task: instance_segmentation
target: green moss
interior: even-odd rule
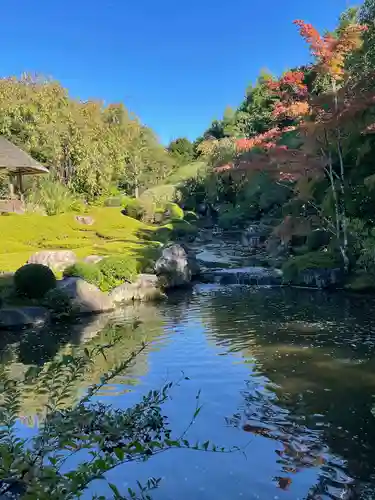
[[[283,264],[282,268],[284,280],[288,282],[292,282],[298,279],[299,274],[303,271],[309,269],[331,269],[340,267],[340,263],[339,259],[335,254],[328,252],[318,252],[310,252],[303,255],[295,256],[291,258]]]
[[[78,262],[65,269],[63,275],[66,277],[79,277],[83,279],[89,283],[93,284],[100,288],[104,280],[104,277],[101,272],[97,265],[89,263],[82,262]]]
[[[144,250],[153,245],[152,241],[155,228],[132,218],[124,216],[118,208],[98,208],[92,207],[88,214],[96,220],[92,226],[86,226],[77,222],[73,213],[47,217],[35,214],[29,214],[6,217],[0,216],[0,232],[2,240],[0,247],[0,271],[14,271],[23,265],[32,254],[43,249],[71,249],[80,257],[85,257],[92,254],[109,255],[113,253],[131,256],[135,258],[141,258]]]

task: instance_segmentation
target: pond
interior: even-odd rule
[[[100,395],[101,400],[118,407],[126,407],[136,402],[149,389],[159,388],[167,381],[180,380],[182,371],[189,378],[173,389],[172,398],[163,408],[175,432],[184,431],[194,413],[197,393],[203,407],[188,435],[190,440],[211,441],[220,446],[238,446],[243,451],[226,454],[185,450],[175,450],[162,453],[143,464],[127,464],[123,471],[115,470],[109,478],[122,489],[152,476],[163,478],[161,486],[151,494],[154,499],[262,499],[369,499],[375,497],[375,419],[372,413],[375,389],[375,300],[302,290],[260,288],[236,286],[197,285],[193,290],[171,296],[167,302],[158,306],[147,305],[119,314],[116,320],[117,329],[123,328],[123,344],[112,353],[113,361],[124,358],[125,351],[140,342],[141,332],[130,338],[124,325],[133,313],[143,320],[142,330],[152,343],[124,376],[120,377]],[[19,370],[22,363],[33,362],[46,356],[46,350],[29,344],[18,348],[17,363],[10,351],[3,359]],[[37,404],[31,396],[22,411],[31,417]],[[20,424],[24,433],[32,433],[31,422],[24,418]],[[98,493],[109,494],[100,482],[94,485]],[[79,342],[83,337],[70,334],[66,342]],[[109,330],[99,322],[96,328],[102,328],[103,339]],[[47,357],[53,355],[56,348],[47,349]],[[98,373],[106,367],[97,366]]]

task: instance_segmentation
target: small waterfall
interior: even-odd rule
[[[267,286],[282,286],[282,275],[281,271],[274,269],[269,269],[261,267],[243,267],[245,268],[224,269],[214,270],[205,274],[206,279],[211,282],[226,285],[234,285]]]

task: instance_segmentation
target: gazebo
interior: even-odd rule
[[[0,135],[0,173],[5,171],[9,177],[9,197],[0,201],[1,206],[0,211],[19,211],[16,207],[22,204],[23,184],[23,175],[32,175],[45,174],[50,171],[48,169],[39,163],[26,153],[4,137]],[[2,206],[4,206],[8,205],[8,209],[4,210]],[[17,186],[18,196],[15,192],[15,186]],[[16,210],[9,208],[13,205]]]

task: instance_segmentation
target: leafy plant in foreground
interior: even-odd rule
[[[126,360],[101,377],[100,383],[92,385],[81,399],[73,407],[69,403],[77,380],[82,379],[97,357],[105,354],[106,347],[112,347],[113,343],[109,346],[97,346],[90,351],[86,349],[78,355],[65,355],[40,368],[30,368],[22,382],[12,380],[3,366],[0,372],[0,381],[2,392],[0,403],[0,498],[10,498],[36,500],[62,499],[66,500],[80,498],[94,480],[106,480],[106,473],[129,462],[145,461],[157,454],[172,448],[182,448],[207,451],[231,452],[208,443],[191,445],[184,437],[201,410],[198,393],[195,412],[185,431],[177,438],[173,436],[167,419],[161,412],[161,405],[168,399],[173,383],[168,383],[160,390],[150,391],[139,403],[128,409],[116,409],[92,399],[104,386],[125,370],[146,347],[145,343]],[[31,385],[37,394],[48,394],[44,417],[36,435],[28,440],[17,437],[16,426],[20,405],[21,389]],[[144,486],[138,483],[139,493],[129,488],[125,497],[114,484],[107,483],[114,499],[150,499],[148,492],[159,485],[160,479],[152,478]],[[97,496],[94,492],[92,498],[98,499],[110,497]]]

